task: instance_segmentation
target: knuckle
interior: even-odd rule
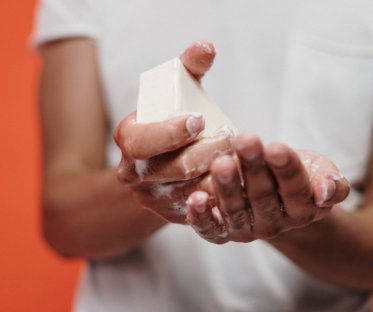
[[[263,191],[258,195],[251,200],[253,206],[259,210],[257,211],[263,211],[268,210],[268,207],[272,207],[277,206],[278,202],[277,196],[274,196],[273,190],[266,190],[268,191]]]
[[[237,193],[237,192],[236,188],[229,184],[227,185],[228,184],[221,185],[219,181],[218,184],[218,190],[221,195],[223,195],[223,197],[229,197],[227,198],[235,197]],[[230,203],[230,205],[232,208],[233,210],[232,204],[234,203]]]
[[[299,188],[297,190],[295,194],[296,196],[300,198],[304,198],[309,199],[311,195],[311,188],[309,184],[304,184],[306,185],[303,185]]]
[[[294,189],[291,189],[285,192],[284,193],[283,195],[288,198],[293,198],[291,199],[299,200],[303,202],[306,200],[307,202],[311,197],[311,188],[309,184],[304,184],[306,185],[302,185]]]
[[[252,164],[245,162],[244,166],[245,168],[246,173],[250,175],[251,176],[256,176],[263,172],[266,168],[263,159],[260,163]]]
[[[290,180],[296,176],[299,172],[299,168],[290,164],[289,166],[278,171],[277,174],[281,179],[286,180]]]
[[[267,223],[272,223],[278,218],[280,214],[280,210],[276,207],[272,206],[272,207],[264,209],[259,209],[255,211],[256,216],[257,214],[257,219],[259,219]]]
[[[229,214],[229,219],[228,217],[229,223],[231,228],[236,229],[240,229],[244,227],[247,223],[247,215],[245,211],[244,210],[240,210],[233,213]]]

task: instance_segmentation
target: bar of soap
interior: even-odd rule
[[[141,74],[137,108],[137,121],[140,123],[146,123],[162,121],[169,119],[178,114],[193,112],[201,113],[205,119],[205,136],[211,135],[215,130],[224,126],[228,126],[232,131],[237,133],[237,129],[214,101],[209,98],[201,85],[186,69],[179,58],[175,58]]]

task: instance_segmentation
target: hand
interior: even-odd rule
[[[122,158],[117,170],[117,174],[119,181],[127,185],[132,189],[135,200],[143,207],[156,213],[168,221],[179,223],[185,223],[186,217],[186,199],[196,189],[208,190],[208,178],[206,174],[215,155],[232,153],[231,140],[231,134],[223,130],[217,131],[213,138],[199,138],[198,136],[204,128],[204,120],[202,116],[191,114],[181,115],[166,121],[143,124],[136,123],[136,115],[134,111],[122,121],[115,131],[114,138],[122,153]],[[198,79],[211,67],[215,54],[212,44],[205,42],[196,42],[182,54],[181,59],[188,70]]]
[[[249,242],[258,239],[273,239],[283,232],[304,227],[325,217],[334,205],[344,200],[349,191],[349,184],[330,160],[316,153],[308,151],[296,151],[280,143],[274,143],[264,148],[259,138],[249,133],[242,133],[234,139],[233,147],[237,155],[237,161],[231,156],[222,156],[213,161],[211,168],[212,179],[216,200],[216,206],[209,200],[210,196],[206,191],[195,191],[188,199],[187,221],[201,237],[211,242],[220,244],[228,241]],[[242,187],[239,168],[245,181]]]

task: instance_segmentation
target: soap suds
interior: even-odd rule
[[[196,41],[195,44],[200,47],[206,52],[209,54],[212,54],[214,52],[210,45],[206,42],[202,41]]]
[[[135,170],[139,177],[141,181],[144,179],[144,175],[147,173],[148,169],[148,161],[146,160],[136,160],[135,163]]]
[[[186,123],[186,127],[191,136],[193,137],[197,135],[199,131],[198,130],[203,127],[204,120],[203,119],[202,114],[197,115],[195,114],[191,114],[191,116],[187,119]],[[200,125],[196,131],[194,122],[195,123],[199,119],[201,120],[199,121]]]
[[[154,184],[153,186],[152,184],[151,191],[152,195],[157,198],[166,197],[170,199],[172,199],[172,193],[178,186],[174,184]]]
[[[174,191],[178,189],[183,188],[186,183],[184,182],[176,182],[178,183],[162,184],[156,184],[152,185],[150,189],[151,193],[154,197],[159,198],[165,197],[169,199],[174,200],[171,206],[171,207],[174,211],[175,214],[185,216],[187,212],[187,208],[186,204],[184,200],[178,200],[172,196]]]
[[[323,193],[321,197],[317,202],[317,206],[321,206],[327,199],[328,195],[328,186],[326,181],[324,181],[322,185]]]
[[[225,239],[227,238],[229,234],[227,230],[220,212],[217,207],[214,207],[212,210],[212,214],[214,215],[220,226],[220,232],[217,236],[218,238]],[[194,229],[199,233],[206,230],[206,229],[196,225],[192,225],[193,230]],[[210,235],[215,233],[216,229],[217,228],[215,228],[212,233],[207,233]],[[213,239],[214,239],[214,237],[210,237]]]
[[[311,164],[311,160],[309,159],[304,159],[303,161],[302,159],[302,164],[307,167]]]
[[[314,163],[312,164],[310,169],[312,173],[318,172],[316,171],[319,169],[319,165]]]
[[[342,174],[338,175],[333,174],[332,176],[331,176],[334,181],[340,181],[345,178]]]
[[[174,202],[172,205],[172,209],[174,210],[174,214],[175,213],[182,216],[186,216],[187,212],[187,207],[185,203],[181,202]]]
[[[220,211],[217,207],[213,207],[212,209],[212,213],[218,221],[218,223],[221,227],[221,233],[217,237],[224,238],[228,237],[228,232],[225,225],[223,218]]]

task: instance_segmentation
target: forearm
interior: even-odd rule
[[[115,170],[109,170],[90,173],[81,173],[49,176],[45,176],[43,196],[43,228],[46,239],[50,245],[62,255],[82,257],[93,259],[100,259],[112,257],[125,253],[138,245],[167,222],[140,207],[134,202],[128,188],[118,183],[115,176]]]
[[[372,225],[373,215],[372,209],[363,209],[359,211],[350,213],[335,207],[331,214],[326,218],[319,222],[313,224],[306,228],[287,232],[275,239],[270,241],[273,245],[299,266],[307,272],[321,280],[338,285],[354,288],[368,290],[373,290],[373,272],[372,268],[373,258],[373,229]]]

